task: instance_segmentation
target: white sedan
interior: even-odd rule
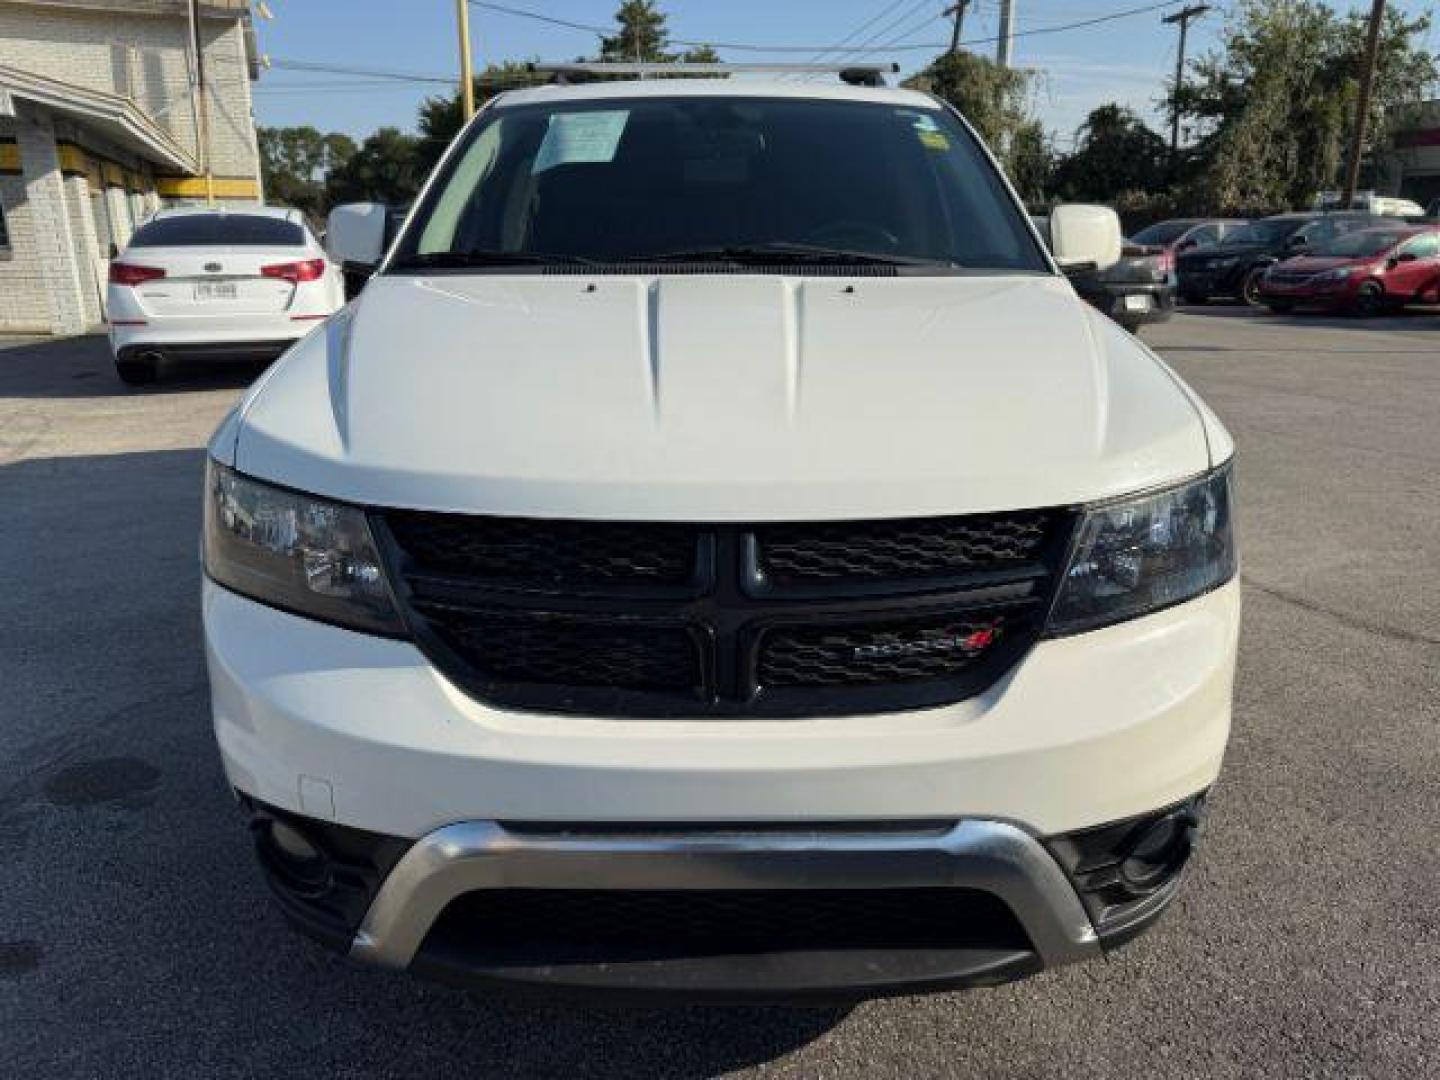
[[[330,261],[298,210],[247,206],[242,209],[161,209],[134,234],[126,248],[110,265],[107,301],[111,344],[119,377],[129,385],[155,381],[161,361],[172,359],[273,359],[345,303],[341,270]]]

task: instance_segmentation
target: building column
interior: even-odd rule
[[[101,303],[101,295],[105,287],[100,245],[89,194],[89,186],[84,175],[65,175],[64,180],[67,209],[71,222],[76,264],[82,284],[84,314],[88,326],[98,325],[104,318]]]
[[[74,239],[65,203],[64,183],[52,122],[43,110],[25,108],[17,117],[15,128],[27,201],[30,208],[36,255],[49,306],[51,332],[58,335],[82,333],[88,328],[83,287],[76,263]]]
[[[105,178],[105,190],[104,195],[110,219],[114,242],[117,248],[124,249],[133,233],[129,196],[123,185],[113,184],[107,174]]]

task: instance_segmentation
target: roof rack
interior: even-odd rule
[[[728,77],[739,74],[833,74],[849,85],[874,87],[885,86],[883,75],[899,73],[899,63],[852,64],[706,63],[623,62],[613,63],[591,62],[569,62],[565,63],[531,63],[526,66],[530,72],[552,75],[552,82],[563,84],[582,82],[604,77],[631,77],[639,79],[679,75],[692,76]]]

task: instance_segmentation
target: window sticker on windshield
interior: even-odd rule
[[[951,145],[946,135],[940,130],[939,126],[931,116],[923,113],[914,115],[912,127],[916,132],[921,144],[930,149],[940,151],[948,151]]]
[[[532,167],[532,174],[537,174],[557,166],[578,163],[607,163],[613,160],[630,115],[627,110],[557,113],[550,117],[546,133]]]

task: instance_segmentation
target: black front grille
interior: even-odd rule
[[[1003,902],[986,891],[926,887],[893,889],[663,890],[659,891],[504,889],[469,892],[450,903],[432,928],[426,947],[481,955],[515,953],[561,962],[604,956],[613,960],[684,956],[689,957],[820,950],[974,947],[1025,949],[1031,946],[1020,924]]]
[[[465,690],[496,705],[607,716],[840,716],[956,702],[984,690],[1018,660],[1039,635],[1074,518],[1066,511],[1032,511],[940,518],[745,526],[563,521],[405,512],[376,515],[373,523],[416,640],[443,672]]]

